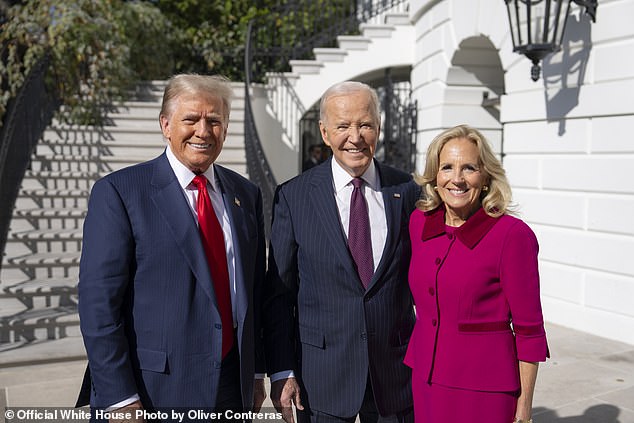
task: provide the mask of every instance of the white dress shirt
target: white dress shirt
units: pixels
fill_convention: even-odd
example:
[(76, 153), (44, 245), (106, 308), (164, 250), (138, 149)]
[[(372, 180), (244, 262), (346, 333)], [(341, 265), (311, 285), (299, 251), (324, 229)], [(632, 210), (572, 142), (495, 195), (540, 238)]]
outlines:
[[(237, 290), (235, 276), (235, 256), (232, 238), (232, 231), (229, 216), (224, 204), (222, 194), (215, 176), (214, 165), (212, 164), (203, 174), (208, 180), (207, 187), (213, 208), (220, 223), (223, 231), (229, 276), (233, 321), (234, 329), (236, 326), (236, 303), (235, 298)], [(197, 187), (191, 182), (196, 175), (184, 165), (175, 157), (168, 143), (166, 150), (166, 155), (180, 185), (183, 193), (192, 213), (195, 222), (198, 226), (197, 206), (198, 192)]]
[[(370, 228), (373, 256), (374, 270), (376, 270), (383, 254), (387, 237), (387, 223), (385, 211), (385, 207), (379, 179), (374, 161), (372, 161), (366, 172), (360, 177), (364, 180), (363, 189), (363, 193), (368, 206)], [(333, 178), (334, 192), (341, 223), (346, 239), (348, 238), (351, 196), (354, 188), (352, 184), (353, 178), (332, 158), (331, 163)]]

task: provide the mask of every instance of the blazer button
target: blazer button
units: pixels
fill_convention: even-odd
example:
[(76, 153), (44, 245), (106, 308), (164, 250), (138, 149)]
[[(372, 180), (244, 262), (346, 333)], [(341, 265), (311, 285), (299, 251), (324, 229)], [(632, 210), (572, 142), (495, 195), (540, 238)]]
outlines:
[(215, 361), (214, 362), (214, 368), (219, 369), (221, 368), (221, 362)]
[(435, 264), (438, 265), (441, 263), (441, 259), (440, 258), (436, 258), (435, 260)]
[(363, 340), (367, 340), (367, 333), (363, 332), (362, 334), (361, 332), (361, 339)]
[(222, 329), (222, 325), (220, 324), (215, 324), (214, 327), (219, 330), (220, 330)]
[(437, 321), (436, 319), (432, 319), (432, 326), (435, 326), (433, 327), (437, 326)]
[(435, 289), (432, 287), (430, 287), (429, 289), (429, 293), (432, 297), (435, 293)]
[(453, 240), (454, 236), (453, 234), (448, 234), (448, 238), (449, 240)]

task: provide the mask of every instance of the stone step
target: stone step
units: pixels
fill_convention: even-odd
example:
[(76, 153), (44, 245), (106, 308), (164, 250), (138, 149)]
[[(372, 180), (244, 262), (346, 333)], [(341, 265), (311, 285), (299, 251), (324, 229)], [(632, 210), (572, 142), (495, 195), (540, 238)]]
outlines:
[(87, 210), (79, 209), (54, 208), (43, 209), (39, 208), (33, 209), (20, 209), (14, 211), (15, 216), (23, 218), (39, 219), (62, 218), (85, 218)]
[[(76, 253), (81, 251), (82, 235), (82, 228), (66, 228), (62, 229), (47, 229), (29, 230), (11, 233), (6, 243), (20, 243), (30, 250), (31, 253), (44, 252), (69, 252)], [(11, 251), (11, 245), (7, 245), (6, 250), (8, 255)], [(12, 251), (17, 251), (17, 248)]]
[(359, 28), (364, 37), (369, 38), (389, 38), (396, 29), (393, 25), (379, 24), (360, 24)]
[(18, 300), (28, 309), (53, 307), (64, 306), (76, 306), (78, 301), (77, 296), (77, 279), (73, 278), (56, 278), (54, 279), (30, 280), (8, 285), (3, 287), (0, 293), (0, 298), (13, 298)]
[(314, 48), (313, 51), (316, 60), (323, 63), (332, 62), (343, 62), (345, 58), (348, 54), (348, 52), (342, 49), (338, 48)]
[(45, 170), (37, 171), (27, 170), (25, 173), (25, 178), (30, 178), (40, 180), (96, 180), (106, 175), (107, 173), (100, 172), (80, 171), (51, 171)]
[(40, 339), (53, 339), (64, 338), (69, 335), (69, 328), (73, 327), (78, 331), (79, 319), (76, 306), (58, 306), (26, 310), (13, 315), (0, 317), (0, 343), (9, 342), (30, 342)]
[(33, 230), (48, 230), (46, 231), (61, 229), (81, 229), (87, 212), (87, 208), (66, 208), (62, 207), (50, 208), (32, 207), (34, 208), (23, 208), (15, 209), (11, 225), (11, 232), (21, 232)]
[(67, 198), (86, 198), (89, 194), (89, 190), (59, 189), (21, 189), (21, 194), (31, 198), (35, 197), (42, 198), (54, 198), (58, 197)]
[(79, 267), (80, 253), (76, 252), (58, 253), (43, 253), (39, 252), (35, 254), (31, 254), (15, 257), (5, 257), (3, 265), (3, 270), (20, 270), (28, 278), (33, 280), (37, 279), (60, 278), (73, 278), (78, 277)]
[(337, 37), (337, 41), (340, 48), (344, 50), (367, 50), (369, 45), (372, 41), (371, 39), (363, 36), (355, 35), (341, 35)]
[(54, 229), (34, 230), (11, 233), (11, 239), (24, 242), (41, 241), (73, 240), (77, 240), (81, 241), (82, 237), (82, 232), (81, 228), (64, 228), (60, 229)]
[(101, 155), (97, 156), (81, 155), (48, 154), (38, 155), (34, 155), (32, 163), (32, 170), (37, 171), (41, 170), (62, 171), (68, 171), (109, 172), (149, 160), (157, 156), (161, 151), (152, 151), (149, 148), (147, 154), (123, 155)]
[(20, 195), (16, 201), (16, 208), (30, 208), (34, 206), (44, 208), (86, 208), (90, 192), (89, 190), (69, 189), (53, 189), (37, 188), (35, 189), (21, 189)]
[(390, 12), (385, 15), (385, 23), (389, 25), (411, 25), (411, 24), (408, 12)]
[(299, 75), (310, 74), (319, 74), (324, 65), (322, 62), (315, 60), (290, 60), (289, 63), (292, 68), (292, 73)]
[(73, 171), (34, 171), (30, 170), (26, 172), (22, 182), (22, 189), (34, 189), (38, 188), (51, 189), (75, 189), (89, 190), (97, 179), (108, 173)]

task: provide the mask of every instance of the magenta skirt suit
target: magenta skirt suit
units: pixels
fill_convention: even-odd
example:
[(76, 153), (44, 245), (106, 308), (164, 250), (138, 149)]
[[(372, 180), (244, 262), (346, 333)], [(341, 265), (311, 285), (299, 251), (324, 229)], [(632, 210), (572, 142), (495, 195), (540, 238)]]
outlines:
[(409, 280), (416, 306), (417, 319), (404, 362), (412, 368), (415, 423), (449, 423), (463, 421), (495, 423), (512, 423), (517, 399), (520, 388), (518, 360), (533, 362), (544, 361), (549, 355), (541, 310), (537, 256), (538, 244), (534, 233), (522, 220), (506, 215), (496, 218), (490, 217), (481, 208), (459, 228), (445, 226), (443, 205), (427, 213), (415, 209), (410, 220), (412, 251)]

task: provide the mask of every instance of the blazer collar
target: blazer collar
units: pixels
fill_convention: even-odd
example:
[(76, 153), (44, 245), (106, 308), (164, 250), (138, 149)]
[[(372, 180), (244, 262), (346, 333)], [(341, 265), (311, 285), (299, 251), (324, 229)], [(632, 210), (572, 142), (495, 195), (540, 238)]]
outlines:
[[(479, 242), (492, 228), (500, 219), (487, 215), (481, 206), (464, 224), (456, 229), (455, 233), (457, 238), (470, 249), (473, 249)], [(445, 233), (445, 206), (441, 205), (435, 209), (424, 213), (426, 217), (423, 229), (422, 240), (425, 241)]]

